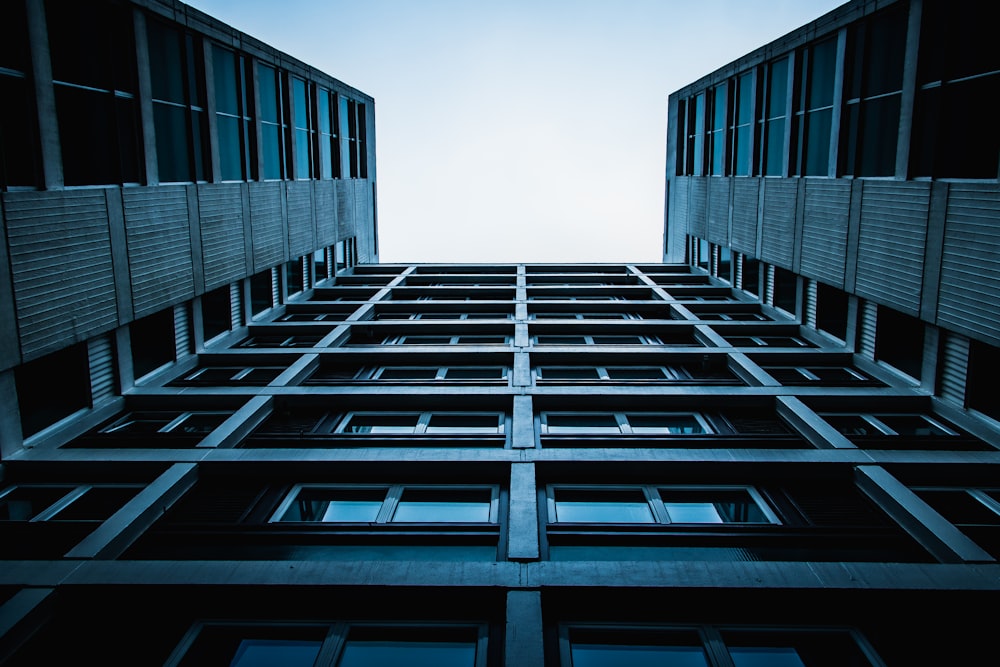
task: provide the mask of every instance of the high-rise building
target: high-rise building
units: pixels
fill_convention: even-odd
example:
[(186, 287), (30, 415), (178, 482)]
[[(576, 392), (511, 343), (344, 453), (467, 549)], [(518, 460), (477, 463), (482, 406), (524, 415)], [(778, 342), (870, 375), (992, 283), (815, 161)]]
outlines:
[[(2, 117), (4, 178), (0, 287), (4, 343), (0, 380), (0, 665), (21, 667), (94, 656), (109, 664), (562, 667), (640, 666), (803, 667), (989, 663), (995, 651), (989, 610), (1000, 584), (1000, 416), (986, 380), (999, 361), (988, 277), (997, 271), (997, 144), (990, 175), (951, 171), (961, 150), (925, 131), (933, 172), (886, 172), (886, 135), (898, 136), (894, 164), (922, 164), (913, 129), (933, 107), (942, 119), (999, 76), (973, 38), (958, 51), (954, 34), (977, 35), (976, 6), (915, 1), (851, 3), (670, 96), (665, 264), (378, 264), (376, 251), (373, 100), (177, 2), (25, 2), (10, 12), (27, 30), (0, 67), (4, 98), (23, 100), (21, 116)], [(115, 123), (111, 137), (137, 136), (133, 147), (109, 159), (105, 140), (65, 138), (100, 118)], [(135, 160), (135, 177), (95, 181), (83, 156), (95, 149), (108, 164)], [(61, 72), (57, 50), (66, 48), (114, 84), (103, 88)], [(86, 59), (126, 42), (111, 74)], [(981, 164), (994, 130), (981, 126), (982, 140), (965, 151)], [(898, 59), (904, 83), (897, 97), (872, 81), (891, 79)], [(925, 79), (918, 63), (940, 56), (939, 79)]]

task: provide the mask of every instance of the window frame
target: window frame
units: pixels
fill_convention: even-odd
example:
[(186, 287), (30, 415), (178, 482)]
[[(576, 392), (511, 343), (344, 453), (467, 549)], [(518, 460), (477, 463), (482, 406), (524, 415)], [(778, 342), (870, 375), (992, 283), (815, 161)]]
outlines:
[[(136, 494), (146, 487), (142, 484), (127, 483), (27, 483), (15, 483), (0, 489), (0, 503), (9, 495), (22, 488), (40, 488), (67, 489), (66, 493), (29, 519), (0, 519), (0, 525), (7, 523), (30, 523), (53, 522), (76, 523), (99, 523), (105, 521), (108, 517), (104, 519), (59, 519), (57, 515), (94, 489), (114, 488), (119, 489), (134, 489)], [(109, 515), (109, 517), (122, 508), (120, 507)]]
[[(546, 525), (562, 525), (577, 524), (675, 526), (762, 526), (785, 525), (757, 488), (751, 485), (710, 484), (706, 485), (692, 484), (640, 484), (617, 485), (563, 484), (546, 484), (545, 490), (546, 504)], [(641, 491), (653, 519), (653, 523), (625, 522), (608, 522), (590, 521), (584, 522), (558, 521), (556, 493), (560, 490), (603, 492), (608, 491)], [(745, 491), (767, 520), (750, 522), (723, 521), (717, 522), (688, 522), (672, 521), (661, 495), (660, 490), (703, 492), (722, 492)]]
[[(877, 434), (857, 435), (843, 435), (848, 438), (866, 438), (884, 436), (911, 438), (937, 437), (959, 437), (963, 434), (943, 422), (925, 413), (886, 412), (870, 413), (848, 412), (822, 412), (818, 415), (825, 420), (829, 417), (857, 417), (865, 421), (878, 432)], [(918, 417), (923, 419), (931, 426), (942, 431), (942, 433), (925, 436), (901, 434), (881, 420), (880, 417)], [(830, 423), (833, 428), (838, 428)]]
[[(351, 436), (374, 437), (388, 436), (393, 437), (467, 435), (476, 435), (488, 437), (495, 436), (505, 436), (509, 430), (506, 413), (501, 410), (494, 411), (470, 410), (438, 411), (383, 411), (361, 410), (345, 412), (330, 432), (335, 434)], [(401, 416), (417, 415), (417, 420), (410, 432), (370, 433), (350, 432), (346, 430), (353, 418), (360, 416)], [(431, 426), (430, 422), (435, 415), (476, 415), (481, 416), (494, 414), (497, 418), (497, 426), (495, 431), (490, 432), (456, 429), (448, 431), (430, 431)]]
[[(583, 411), (543, 410), (538, 412), (537, 417), (540, 437), (557, 436), (600, 435), (657, 437), (662, 436), (683, 437), (711, 435), (718, 435), (718, 433), (700, 412), (662, 411)], [(668, 430), (656, 431), (635, 431), (628, 419), (629, 414), (636, 415), (664, 417), (692, 417), (703, 430), (699, 433), (676, 433)], [(570, 429), (563, 431), (551, 432), (547, 422), (549, 415), (572, 416), (586, 416), (591, 415), (612, 416), (617, 422), (618, 434), (613, 434), (595, 429), (608, 427), (576, 427), (556, 427)]]
[(216, 428), (235, 413), (231, 410), (227, 411), (215, 410), (198, 411), (194, 410), (180, 411), (132, 410), (126, 412), (116, 419), (97, 430), (96, 434), (101, 436), (112, 435), (121, 435), (133, 437), (141, 435), (149, 435), (149, 433), (138, 433), (127, 430), (129, 424), (155, 420), (149, 419), (145, 420), (131, 417), (135, 415), (152, 414), (173, 414), (177, 415), (152, 433), (161, 434), (172, 433), (183, 425), (190, 418), (205, 416), (222, 416), (223, 418), (217, 425), (208, 431), (189, 434), (181, 433), (176, 435), (192, 435), (199, 436), (206, 435)]

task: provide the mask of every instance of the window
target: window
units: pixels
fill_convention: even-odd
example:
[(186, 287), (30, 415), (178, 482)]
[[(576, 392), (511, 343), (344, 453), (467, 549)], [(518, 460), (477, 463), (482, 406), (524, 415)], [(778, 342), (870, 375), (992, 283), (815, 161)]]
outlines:
[(813, 347), (810, 343), (796, 336), (756, 335), (752, 336), (724, 336), (725, 340), (735, 347), (790, 347), (794, 348), (807, 347)]
[(295, 486), (272, 516), (271, 522), (344, 523), (385, 524), (390, 523), (497, 523), (499, 515), (499, 494), (497, 486), (432, 486), (410, 485), (374, 486), (320, 485), (305, 484)]
[(542, 412), (540, 415), (541, 435), (585, 434), (590, 435), (604, 434), (669, 435), (695, 435), (711, 433), (712, 429), (701, 415), (696, 413), (622, 412)]
[(966, 404), (968, 408), (979, 411), (994, 419), (1000, 420), (1000, 402), (996, 401), (995, 386), (996, 378), (1000, 376), (1000, 349), (979, 341), (971, 340), (969, 349), (968, 370), (966, 388)]
[(786, 176), (786, 158), (785, 139), (787, 120), (789, 69), (789, 57), (784, 57), (769, 64), (766, 69), (765, 90), (766, 88), (765, 105), (759, 121), (761, 141), (759, 163), (764, 176)]
[(922, 9), (920, 49), (911, 156), (911, 172), (918, 177), (997, 179), (1000, 132), (989, 111), (980, 102), (994, 94), (1000, 84), (1000, 61), (997, 50), (989, 47), (992, 23), (988, 5), (972, 2), (958, 3), (929, 3)]
[(255, 317), (263, 313), (274, 306), (273, 270), (268, 269), (255, 274), (250, 277), (250, 290), (251, 308), (252, 312)]
[(40, 160), (37, 140), (38, 134), (33, 90), (31, 86), (29, 75), (31, 68), (25, 8), (23, 3), (9, 3), (4, 8), (4, 19), (0, 24), (0, 98), (5, 102), (0, 108), (0, 191), (12, 186), (38, 186), (40, 179)]
[(773, 266), (774, 276), (774, 289), (772, 299), (774, 307), (779, 308), (794, 316), (796, 313), (796, 306), (798, 302), (798, 277), (792, 272), (777, 266)]
[(382, 311), (377, 313), (376, 319), (381, 320), (462, 320), (485, 319), (511, 319), (510, 313), (498, 312), (440, 312), (424, 311), (422, 312)]
[(711, 101), (711, 123), (708, 133), (709, 174), (719, 176), (725, 175), (725, 157), (728, 102), (727, 95), (727, 83), (722, 83), (712, 88)]
[(880, 305), (877, 310), (876, 327), (875, 358), (890, 365), (911, 377), (919, 380), (922, 375), (924, 336), (924, 326), (921, 320)]
[(626, 664), (640, 666), (718, 667), (722, 665), (741, 667), (823, 667), (830, 665), (857, 667), (871, 667), (875, 664), (867, 657), (874, 654), (858, 633), (848, 629), (828, 629), (750, 628), (715, 626), (670, 626), (659, 628), (618, 628), (606, 626), (563, 627), (560, 635), (573, 667), (615, 667)]
[(844, 414), (824, 413), (822, 417), (844, 435), (850, 437), (889, 436), (899, 436), (920, 438), (925, 437), (933, 438), (959, 436), (959, 432), (938, 419), (926, 415), (914, 413), (909, 414), (895, 413), (863, 414)]
[(848, 340), (847, 335), (849, 296), (847, 292), (823, 283), (817, 283), (816, 325), (818, 329), (822, 330), (844, 341)]
[(0, 522), (10, 521), (27, 522), (71, 521), (76, 522), (100, 522), (106, 520), (119, 509), (141, 489), (141, 485), (117, 484), (19, 484), (0, 490)]
[(201, 298), (201, 308), (204, 337), (206, 342), (232, 329), (232, 313), (230, 285), (225, 285), (207, 292)]
[(716, 383), (737, 384), (737, 380), (727, 368), (725, 358), (711, 357), (700, 364), (678, 364), (667, 366), (643, 366), (639, 365), (603, 366), (575, 366), (539, 365), (534, 368), (535, 382), (547, 384), (597, 381), (619, 383), (677, 382), (716, 384)]
[(760, 261), (743, 255), (742, 258), (742, 275), (741, 288), (747, 292), (755, 296), (760, 295)]
[(528, 319), (574, 319), (578, 320), (595, 319), (615, 320), (628, 319), (634, 320), (643, 319), (638, 313), (624, 312), (547, 312), (531, 312)]
[(265, 386), (275, 379), (286, 369), (282, 366), (205, 366), (192, 371), (169, 383), (169, 386)]
[(308, 179), (315, 176), (314, 169), (313, 146), (315, 142), (316, 128), (314, 113), (311, 102), (313, 85), (300, 78), (291, 76), (291, 97), (293, 108), (293, 133), (295, 149), (295, 178), (299, 180)]
[(86, 344), (78, 344), (15, 367), (14, 378), (21, 421), (22, 434), (26, 437), (32, 435), (80, 410), (90, 407), (91, 397), (89, 358)]
[(339, 108), (338, 95), (319, 86), (317, 95), (318, 107), (319, 135), (319, 161), (320, 169), (319, 177), (323, 179), (341, 179), (342, 172), (340, 138), (340, 121), (338, 116)]
[(366, 623), (302, 624), (242, 624), (200, 623), (191, 629), (167, 664), (182, 667), (210, 664), (224, 664), (233, 667), (254, 667), (277, 664), (287, 667), (397, 667), (433, 664), (437, 667), (485, 667), (487, 663), (487, 629), (485, 625), (412, 624), (394, 625)]
[(285, 272), (286, 294), (290, 296), (301, 292), (310, 286), (304, 281), (304, 271), (303, 258), (299, 257), (285, 264)]
[(347, 122), (347, 132), (342, 131), (341, 136), (346, 138), (346, 151), (348, 155), (348, 161), (350, 178), (367, 178), (366, 114), (366, 108), (365, 104), (340, 96), (340, 110), (341, 122)]
[(175, 342), (174, 313), (173, 308), (168, 308), (134, 321), (128, 325), (131, 345), (134, 378), (140, 378), (175, 360), (176, 356)]
[(841, 133), (841, 172), (846, 175), (861, 176), (894, 176), (903, 81), (903, 73), (908, 13), (905, 5), (891, 8), (850, 26), (848, 32), (847, 60), (845, 66), (845, 107)]
[(78, 3), (46, 0), (46, 18), (60, 140), (64, 183), (69, 186), (138, 183), (143, 177), (139, 135), (135, 46), (133, 26), (132, 7), (108, 2)]
[(220, 179), (226, 181), (252, 180), (257, 178), (256, 147), (256, 135), (252, 113), (252, 94), (251, 83), (253, 79), (249, 58), (243, 55), (213, 44), (212, 53), (216, 115), (216, 130), (219, 146), (220, 168)]
[(357, 262), (357, 249), (355, 236), (351, 238), (340, 240), (335, 246), (335, 269), (338, 274), (344, 270), (353, 267)]
[(883, 383), (856, 369), (847, 366), (791, 365), (762, 365), (761, 367), (776, 380), (785, 385), (848, 386), (867, 386), (882, 385)]
[(438, 380), (459, 381), (463, 380), (474, 381), (506, 380), (508, 369), (502, 366), (478, 367), (396, 367), (391, 366), (377, 368), (372, 375), (373, 379), (398, 381), (403, 380)]
[(231, 416), (232, 412), (158, 411), (135, 411), (130, 412), (99, 429), (99, 434), (143, 435), (169, 433), (180, 435), (206, 435)]
[(753, 129), (754, 75), (752, 71), (741, 75), (735, 80), (736, 92), (734, 97), (735, 109), (732, 117), (731, 138), (733, 143), (731, 155), (731, 173), (736, 176), (748, 176), (753, 172), (751, 144)]
[(806, 176), (830, 176), (830, 152), (837, 53), (837, 38), (831, 38), (813, 45), (803, 51), (805, 63), (802, 68), (799, 107), (797, 115), (799, 152), (799, 174)]
[(432, 434), (436, 435), (465, 434), (499, 435), (505, 432), (505, 418), (503, 413), (497, 412), (402, 412), (398, 413), (380, 412), (355, 412), (350, 414), (337, 426), (337, 432), (346, 434), (391, 435)]
[(706, 94), (703, 92), (696, 95), (693, 99), (689, 99), (687, 105), (686, 165), (684, 173), (688, 175), (702, 176), (704, 172), (704, 139), (705, 117), (705, 98)]
[(549, 520), (558, 523), (640, 523), (663, 524), (780, 524), (777, 516), (767, 505), (758, 491), (750, 486), (663, 486), (644, 485), (618, 487), (550, 486), (547, 491)]
[(262, 178), (266, 180), (284, 179), (288, 173), (287, 156), (287, 141), (288, 125), (284, 114), (285, 102), (282, 83), (283, 78), (278, 70), (262, 63), (257, 63), (257, 71), (260, 105), (261, 137), (261, 150), (263, 166)]
[(596, 335), (567, 335), (547, 334), (537, 335), (533, 337), (534, 344), (539, 345), (661, 345), (684, 346), (695, 345), (694, 339), (689, 334), (671, 333), (658, 336), (646, 335), (628, 335), (618, 334)]
[(204, 94), (203, 56), (201, 50), (201, 40), (192, 34), (151, 19), (147, 24), (154, 124), (155, 128), (159, 182), (191, 182), (207, 180), (210, 171)]
[(913, 489), (915, 493), (969, 537), (995, 557), (1000, 555), (1000, 490), (988, 488), (917, 487)]

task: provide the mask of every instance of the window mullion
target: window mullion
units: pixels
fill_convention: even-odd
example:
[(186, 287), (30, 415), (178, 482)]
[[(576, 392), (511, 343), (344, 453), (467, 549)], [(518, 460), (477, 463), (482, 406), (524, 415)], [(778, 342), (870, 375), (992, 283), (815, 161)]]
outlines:
[(56, 514), (64, 509), (84, 495), (92, 487), (88, 485), (81, 485), (66, 494), (30, 520), (28, 522), (39, 522), (46, 521)]
[(650, 485), (645, 485), (642, 488), (648, 504), (649, 504), (658, 523), (663, 524), (667, 524), (671, 523), (670, 519), (656, 486)]
[(330, 625), (314, 664), (318, 667), (332, 667), (342, 651), (346, 640), (348, 625), (342, 622), (338, 622)]
[(398, 505), (404, 489), (403, 485), (391, 485), (386, 493), (386, 497), (376, 519), (376, 523), (383, 524), (390, 522), (395, 512)]

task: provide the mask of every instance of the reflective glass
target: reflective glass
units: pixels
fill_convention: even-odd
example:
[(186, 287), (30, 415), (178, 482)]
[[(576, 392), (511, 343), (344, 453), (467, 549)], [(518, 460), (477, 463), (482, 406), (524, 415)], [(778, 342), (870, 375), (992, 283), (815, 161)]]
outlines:
[(623, 666), (634, 667), (700, 667), (709, 665), (703, 648), (693, 646), (641, 646), (580, 644), (574, 643), (571, 648), (572, 667), (619, 667)]
[(353, 415), (344, 429), (344, 433), (353, 433), (376, 434), (412, 433), (418, 423), (419, 415), (413, 414), (389, 415)]
[(556, 513), (556, 521), (563, 522), (628, 523), (656, 523), (652, 512), (642, 492), (638, 490), (608, 491), (582, 490), (570, 490), (562, 489), (556, 491), (555, 497)]
[(383, 641), (356, 641), (348, 640), (337, 667), (471, 667), (475, 666), (476, 648), (475, 642)]
[(392, 518), (392, 522), (437, 522), (444, 523), (489, 522), (490, 518), (491, 493), (490, 489), (462, 490), (406, 489), (403, 494)]
[(312, 667), (318, 655), (322, 642), (314, 641), (264, 639), (247, 639), (240, 642), (239, 646), (231, 662), (229, 667), (272, 667), (277, 664), (286, 667)]
[(432, 414), (425, 432), (430, 433), (447, 433), (451, 432), (474, 433), (496, 433), (498, 429), (498, 415), (494, 413), (484, 414)]
[(617, 420), (613, 414), (602, 414), (598, 413), (584, 414), (554, 414), (550, 413), (544, 416), (548, 433), (619, 433), (620, 429)]
[(790, 647), (734, 647), (729, 650), (735, 667), (806, 667), (796, 650)]
[(375, 522), (385, 498), (386, 489), (350, 489), (344, 490), (303, 488), (281, 517), (279, 521), (348, 522)]
[(693, 415), (659, 415), (627, 414), (627, 419), (632, 428), (633, 433), (659, 433), (682, 434), (700, 434), (706, 431)]

